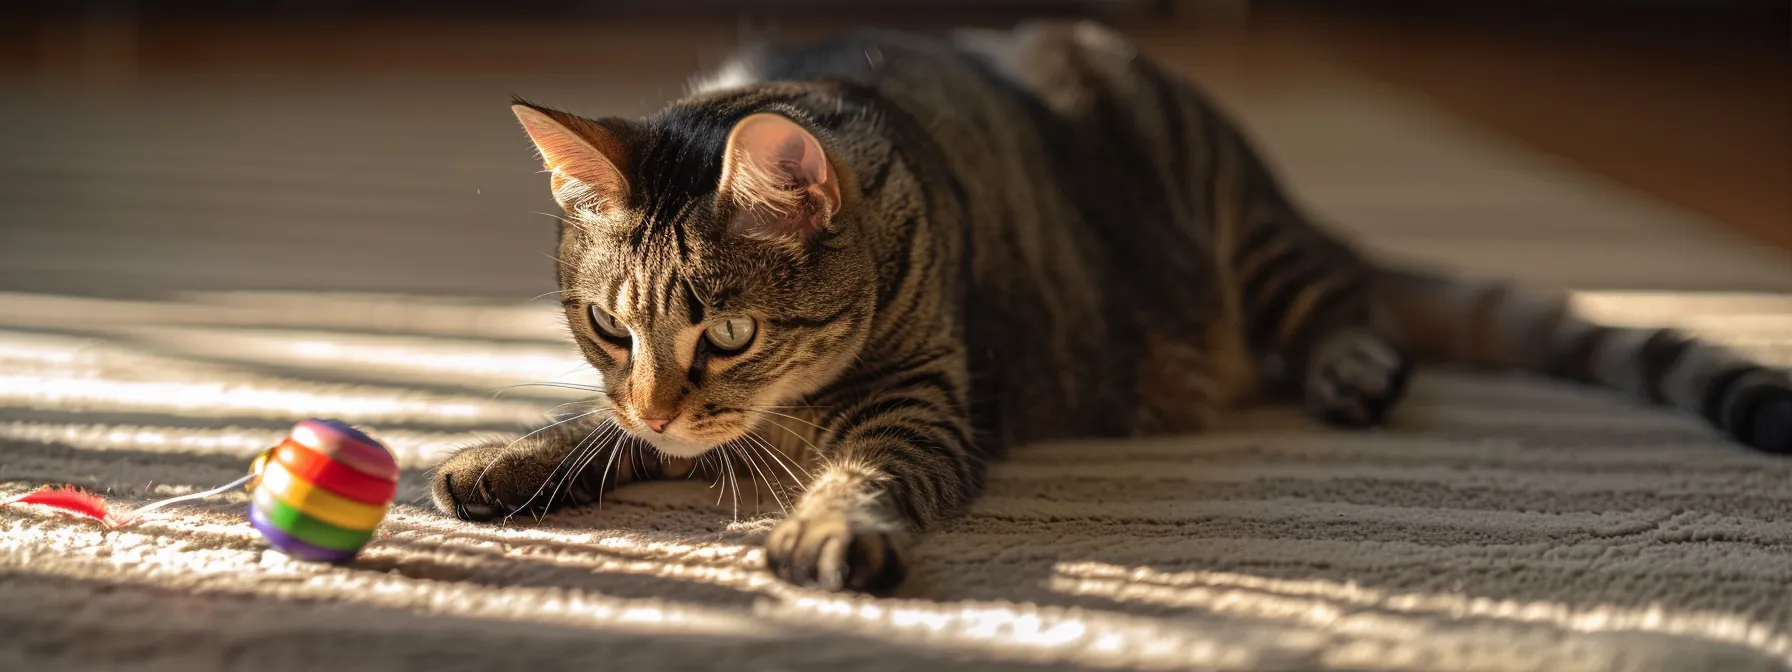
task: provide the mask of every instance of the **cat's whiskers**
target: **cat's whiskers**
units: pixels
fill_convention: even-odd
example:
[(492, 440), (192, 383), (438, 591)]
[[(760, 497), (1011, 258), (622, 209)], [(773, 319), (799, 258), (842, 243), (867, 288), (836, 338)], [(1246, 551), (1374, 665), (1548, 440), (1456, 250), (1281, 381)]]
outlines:
[[(759, 445), (773, 460), (779, 467), (783, 468), (786, 472), (801, 488), (806, 489), (808, 481), (813, 479), (813, 474), (803, 466), (779, 451), (767, 440), (750, 429), (747, 434), (756, 441)], [(793, 466), (798, 471), (803, 471), (804, 477), (798, 477), (792, 470)]]
[[(618, 456), (625, 448), (634, 449), (633, 445), (625, 443), (629, 437), (623, 436), (618, 438), (615, 448), (610, 451), (610, 456), (607, 460), (601, 476), (599, 486), (596, 497), (599, 510), (601, 509), (606, 491), (607, 479), (611, 472), (611, 467), (616, 461)], [(640, 464), (637, 456), (636, 465)]]
[(551, 213), (541, 212), (532, 212), (531, 214), (546, 216), (555, 219), (561, 223), (578, 229), (585, 232), (590, 231), (587, 225), (582, 222), (564, 217), (564, 216)]
[(597, 386), (555, 381), (545, 381), (543, 382), (528, 382), (502, 386), (493, 390), (498, 391), (526, 387), (548, 387), (590, 392), (600, 394), (605, 392), (604, 388)]
[(718, 494), (718, 499), (716, 504), (719, 505), (723, 497), (727, 495), (730, 491), (730, 485), (734, 483), (732, 460), (726, 451), (720, 451), (718, 453), (724, 464), (723, 475), (723, 486)]
[[(729, 449), (739, 451), (749, 468), (754, 474), (758, 474), (757, 479), (749, 474), (749, 480), (754, 484), (754, 493), (753, 502), (755, 510), (759, 508), (763, 500), (761, 489), (761, 481), (766, 481), (766, 486), (770, 488), (771, 484), (766, 478), (757, 465), (751, 452), (739, 445), (740, 438), (728, 442)], [(776, 491), (773, 491), (774, 500), (777, 500)], [(779, 500), (780, 509), (783, 503)]]
[[(808, 446), (811, 451), (817, 454), (821, 452), (814, 443), (801, 433), (795, 431), (774, 420), (766, 418), (766, 422), (775, 426), (801, 441)], [(784, 417), (791, 417), (768, 411), (762, 411), (755, 409), (743, 409), (749, 412), (765, 414), (778, 415)]]
[[(604, 451), (610, 453), (612, 460), (625, 449), (631, 449), (635, 445), (631, 442), (634, 438), (624, 429), (619, 426), (606, 438), (607, 444)], [(600, 505), (604, 494), (604, 480), (607, 480), (610, 459), (606, 461), (604, 478), (600, 480), (600, 486), (594, 496)], [(586, 459), (586, 463), (580, 467), (580, 474), (592, 464), (600, 453), (595, 453)], [(635, 463), (638, 470), (639, 461), (637, 454)]]
[[(550, 416), (554, 413), (569, 406), (574, 406), (580, 404), (598, 404), (605, 403), (600, 399), (586, 399), (566, 402), (551, 407), (545, 414)], [(599, 410), (609, 410), (608, 408), (604, 408)]]
[(780, 407), (760, 406), (753, 406), (751, 407), (745, 407), (749, 410), (757, 411), (779, 416), (800, 422), (815, 428), (825, 434), (829, 429), (820, 425), (805, 419), (795, 416), (765, 409), (776, 408)]
[[(613, 439), (615, 434), (621, 431), (620, 427), (613, 422), (609, 422), (600, 436), (593, 442), (583, 458), (577, 461), (577, 467), (563, 475), (545, 504), (544, 508), (551, 508), (561, 487), (573, 484), (597, 457), (603, 451), (614, 444)], [(568, 488), (568, 496), (572, 497), (572, 489)]]
[[(728, 462), (728, 468), (730, 483), (732, 484), (733, 498), (733, 504), (731, 516), (731, 520), (735, 521), (739, 521), (740, 492), (738, 481), (738, 476), (732, 464), (732, 459), (724, 457)], [(728, 452), (723, 452), (724, 456), (728, 456)]]
[[(609, 409), (595, 409), (544, 426), (521, 436), (507, 444), (503, 452), (507, 452), (518, 443), (544, 431), (572, 421), (577, 420), (608, 410)], [(474, 488), (478, 489), (478, 484), (483, 482), (496, 460), (492, 460), (484, 467), (473, 482)]]
[[(585, 452), (595, 449), (595, 445), (587, 446), (602, 428), (601, 424), (596, 426), (581, 439), (544, 478), (541, 484), (531, 496), (521, 504), (513, 508), (503, 520), (507, 525), (517, 513), (527, 512), (538, 524), (552, 507), (553, 500), (557, 497), (561, 484), (565, 482), (568, 462), (575, 464), (583, 461)], [(555, 486), (547, 500), (538, 511), (530, 511), (529, 507), (551, 483)]]
[(716, 454), (723, 465), (722, 469), (718, 471), (716, 482), (721, 485), (715, 505), (719, 506), (722, 500), (726, 495), (728, 490), (727, 485), (727, 476), (731, 466), (726, 453), (718, 451)]
[[(722, 463), (723, 459), (719, 453), (705, 453), (706, 458), (713, 454), (717, 463), (716, 470), (716, 477), (709, 487), (710, 489), (714, 489), (721, 481), (724, 476), (723, 467)], [(720, 498), (720, 494), (719, 492), (717, 503), (719, 506)]]
[(571, 264), (555, 256), (546, 253), (542, 253), (543, 256), (548, 258), (563, 266), (565, 266), (569, 269), (576, 270), (576, 268)]
[(523, 303), (529, 303), (550, 295), (563, 293), (566, 290), (552, 290), (552, 291), (541, 293), (522, 302)]
[[(543, 507), (544, 511), (552, 506), (552, 502), (559, 489), (559, 483), (564, 481), (564, 469), (569, 462), (576, 463), (582, 459), (582, 455), (587, 448), (587, 444), (602, 430), (610, 424), (606, 422), (601, 422), (595, 426), (573, 447), (549, 473), (538, 488), (528, 499), (514, 507), (505, 517), (503, 523), (508, 524), (517, 513), (524, 512), (541, 494), (550, 483), (555, 483), (554, 490)], [(542, 516), (531, 513), (531, 517), (539, 521)]]
[[(761, 469), (761, 460), (753, 454), (755, 446), (749, 443), (740, 443), (739, 447), (750, 468), (765, 482), (781, 511), (788, 514), (789, 510), (784, 500), (780, 495), (780, 491), (783, 487), (781, 479), (777, 479), (768, 466)], [(755, 486), (755, 504), (760, 501), (760, 493), (757, 480)], [(730, 444), (738, 443), (741, 439), (737, 439)]]

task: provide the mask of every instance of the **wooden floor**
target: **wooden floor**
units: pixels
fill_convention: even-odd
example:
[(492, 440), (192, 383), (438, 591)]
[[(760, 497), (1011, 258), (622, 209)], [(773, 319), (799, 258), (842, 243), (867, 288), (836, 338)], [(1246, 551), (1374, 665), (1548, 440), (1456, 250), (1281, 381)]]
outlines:
[(1643, 190), (1766, 241), (1792, 250), (1792, 50), (1783, 42), (1700, 39), (1651, 39), (1660, 33), (1645, 32), (1593, 43), (1558, 33), (1504, 33), (1467, 25), (1416, 27), (1359, 20), (1318, 21), (1309, 29), (1313, 42), (1340, 65), (1423, 93), (1445, 108), (1638, 189)]

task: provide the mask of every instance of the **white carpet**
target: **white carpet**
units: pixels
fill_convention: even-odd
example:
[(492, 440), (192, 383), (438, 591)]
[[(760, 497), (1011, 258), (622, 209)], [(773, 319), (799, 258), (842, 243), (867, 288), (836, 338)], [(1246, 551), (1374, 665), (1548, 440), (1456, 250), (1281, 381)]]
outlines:
[[(473, 188), (503, 180), (505, 218), (546, 199), (502, 110), (465, 94), (422, 122), (485, 134), (445, 150), (370, 83), (364, 106), (307, 115), (286, 105), (310, 98), (243, 95), (228, 109), (131, 99), (145, 115), (120, 122), (107, 98), (11, 95), (0, 167), (8, 185), (0, 308), (0, 496), (59, 481), (100, 488), (124, 506), (229, 481), (297, 418), (324, 414), (363, 424), (402, 455), (403, 501), (354, 567), (299, 565), (265, 549), (241, 514), (245, 497), (174, 508), (124, 532), (33, 510), (0, 510), (0, 669), (739, 669), (1049, 668), (1455, 670), (1784, 669), (1792, 665), (1792, 462), (1744, 453), (1687, 418), (1551, 383), (1442, 374), (1421, 376), (1396, 430), (1350, 434), (1318, 432), (1289, 412), (1246, 413), (1236, 431), (1196, 439), (1026, 447), (994, 471), (990, 492), (967, 518), (926, 538), (905, 596), (881, 601), (788, 590), (759, 569), (757, 542), (771, 519), (732, 512), (703, 482), (625, 488), (596, 508), (502, 528), (452, 522), (419, 505), (427, 468), (467, 434), (531, 422), (563, 397), (529, 389), (490, 393), (509, 382), (580, 379), (579, 362), (558, 336), (554, 310), (511, 288), (548, 278), (540, 223), (523, 244), (486, 245), (499, 234), (464, 227)], [(1713, 234), (1681, 214), (1477, 133), (1374, 84), (1335, 75), (1294, 95), (1226, 98), (1260, 133), (1304, 197), (1385, 252), (1584, 287), (1649, 289), (1585, 294), (1586, 303), (1615, 320), (1673, 322), (1792, 364), (1792, 265), (1785, 256)], [(329, 126), (339, 155), (356, 146), (369, 157), (343, 175), (297, 151), (268, 168), (230, 143), (305, 144), (276, 132), (207, 126), (205, 114), (257, 119), (279, 132)], [(306, 292), (338, 270), (359, 283), (372, 263), (385, 263), (395, 292), (485, 284), (508, 301)], [(414, 159), (390, 193), (359, 180)], [(366, 258), (386, 229), (414, 237)], [(306, 257), (337, 246), (344, 255), (305, 271)], [(160, 184), (131, 170), (169, 160)], [(17, 157), (77, 142), (41, 164)], [(492, 265), (431, 266), (486, 255)], [(364, 125), (404, 132), (354, 135)]]

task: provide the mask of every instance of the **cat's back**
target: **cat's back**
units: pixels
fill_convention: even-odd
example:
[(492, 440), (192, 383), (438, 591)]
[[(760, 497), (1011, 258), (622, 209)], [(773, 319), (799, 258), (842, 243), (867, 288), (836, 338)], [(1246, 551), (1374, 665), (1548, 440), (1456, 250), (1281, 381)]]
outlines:
[(772, 83), (828, 81), (854, 84), (879, 94), (887, 103), (893, 103), (924, 119), (954, 109), (965, 115), (980, 106), (1006, 98), (1019, 91), (1005, 91), (1009, 84), (981, 63), (976, 52), (963, 48), (952, 34), (930, 34), (870, 28), (848, 31), (820, 42), (798, 46), (763, 43), (745, 47), (711, 75), (700, 80), (694, 90), (701, 93)]
[[(966, 259), (967, 341), (972, 353), (997, 353), (1026, 367), (1001, 366), (996, 360), (972, 363), (984, 397), (1003, 400), (1000, 415), (1026, 439), (1127, 433), (1139, 408), (1143, 382), (1132, 377), (1159, 340), (1181, 338), (1213, 301), (1202, 265), (1182, 215), (1189, 211), (1164, 192), (1159, 167), (1174, 165), (1163, 114), (1165, 83), (1125, 39), (1094, 23), (1033, 22), (1007, 30), (964, 30), (940, 36), (864, 29), (798, 49), (749, 51), (709, 83), (710, 90), (787, 82), (841, 82), (874, 96), (864, 109), (892, 110), (876, 130), (913, 129), (913, 133), (890, 134), (919, 186), (960, 194), (947, 216), (929, 220)], [(1162, 283), (1168, 274), (1192, 279), (1190, 284)], [(1153, 393), (1167, 404), (1180, 403), (1176, 394)]]
[(1137, 53), (1130, 43), (1113, 31), (1093, 22), (1031, 21), (1004, 30), (964, 29), (938, 34), (867, 28), (850, 31), (817, 43), (795, 47), (760, 44), (747, 47), (696, 87), (700, 92), (768, 82), (828, 80), (851, 82), (870, 87), (901, 102), (924, 107), (952, 108), (992, 100), (1037, 102), (1056, 112), (1070, 111), (1095, 81), (1123, 75)]

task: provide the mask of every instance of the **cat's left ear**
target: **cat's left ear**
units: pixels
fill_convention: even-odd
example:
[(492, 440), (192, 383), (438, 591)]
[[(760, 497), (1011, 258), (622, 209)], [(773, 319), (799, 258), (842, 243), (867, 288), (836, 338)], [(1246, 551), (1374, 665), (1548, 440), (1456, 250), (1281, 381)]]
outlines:
[(773, 112), (749, 115), (734, 126), (727, 140), (718, 192), (736, 208), (729, 231), (751, 237), (806, 240), (826, 229), (841, 207), (840, 180), (818, 140), (795, 121)]
[(601, 210), (622, 205), (627, 201), (629, 186), (620, 166), (625, 165), (625, 147), (616, 134), (601, 123), (564, 113), (519, 102), (512, 105), (512, 110), (536, 146), (551, 177), (552, 191), (557, 202), (568, 211), (580, 208)]

